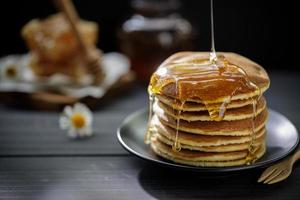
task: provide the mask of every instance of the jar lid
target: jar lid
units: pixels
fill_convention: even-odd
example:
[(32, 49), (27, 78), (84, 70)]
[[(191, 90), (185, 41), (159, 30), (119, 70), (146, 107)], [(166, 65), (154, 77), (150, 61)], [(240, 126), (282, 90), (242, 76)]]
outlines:
[(160, 16), (164, 15), (169, 14), (177, 10), (180, 6), (180, 1), (178, 0), (132, 0), (131, 2), (131, 6), (140, 14), (144, 15), (145, 16)]

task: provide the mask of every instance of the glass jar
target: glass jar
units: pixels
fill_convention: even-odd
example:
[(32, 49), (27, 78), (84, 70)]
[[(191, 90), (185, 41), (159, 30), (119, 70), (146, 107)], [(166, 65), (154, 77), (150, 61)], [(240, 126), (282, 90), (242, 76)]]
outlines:
[(175, 0), (133, 0), (131, 4), (135, 12), (128, 20), (123, 23), (119, 36), (120, 40), (120, 48), (123, 53), (129, 57), (131, 61), (132, 69), (136, 72), (138, 79), (148, 84), (148, 82), (151, 75), (163, 60), (164, 60), (169, 56), (176, 52), (186, 50), (192, 50), (192, 41), (194, 32), (190, 23), (176, 12), (179, 7), (179, 1)]

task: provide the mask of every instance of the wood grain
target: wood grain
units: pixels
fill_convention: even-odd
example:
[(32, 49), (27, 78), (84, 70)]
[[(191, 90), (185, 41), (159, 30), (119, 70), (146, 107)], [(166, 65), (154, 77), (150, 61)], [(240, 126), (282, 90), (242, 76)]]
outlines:
[(66, 200), (71, 199), (105, 199), (121, 199), (125, 200), (140, 199), (223, 199), (237, 200), (246, 199), (262, 199), (266, 200), (281, 199), (288, 200), (297, 199), (300, 195), (299, 185), (300, 183), (300, 168), (295, 169), (292, 176), (287, 180), (276, 185), (269, 186), (256, 183), (260, 171), (250, 171), (240, 174), (206, 175), (184, 171), (179, 171), (150, 164), (129, 156), (117, 157), (54, 157), (47, 158), (43, 157), (21, 158), (0, 158), (0, 199), (40, 199), (47, 200), (62, 199)]
[[(67, 200), (72, 199), (92, 200), (97, 199), (181, 199), (231, 199), (235, 200), (246, 199), (256, 200), (260, 199), (267, 200), (279, 199), (290, 200), (300, 199), (300, 171), (299, 162), (295, 167), (292, 175), (287, 180), (271, 186), (255, 183), (263, 170), (259, 169), (236, 174), (202, 174), (165, 168), (143, 161), (132, 156), (122, 149), (116, 138), (116, 129), (128, 114), (147, 105), (147, 95), (145, 87), (135, 86), (130, 92), (122, 93), (119, 97), (102, 104), (94, 114), (95, 118), (94, 126), (96, 133), (94, 137), (86, 140), (69, 140), (58, 127), (58, 118), (59, 112), (41, 112), (29, 110), (19, 110), (10, 107), (0, 106), (0, 199), (44, 200), (61, 199)], [(272, 72), (271, 77), (271, 88), (266, 94), (268, 106), (286, 115), (296, 126), (299, 131), (300, 125), (299, 103), (300, 95), (300, 75), (296, 73)]]
[(117, 154), (128, 154), (118, 143), (116, 135), (116, 131), (119, 126), (126, 116), (137, 109), (143, 108), (147, 101), (146, 102), (147, 97), (142, 88), (136, 88), (137, 93), (133, 93), (129, 94), (122, 99), (117, 99), (109, 104), (101, 110), (94, 112), (94, 121), (93, 125), (94, 133), (94, 137), (81, 140), (73, 140), (68, 138), (65, 131), (60, 130), (58, 122), (59, 116), (59, 112), (47, 112), (11, 110), (0, 110), (0, 155), (40, 155), (94, 155)]

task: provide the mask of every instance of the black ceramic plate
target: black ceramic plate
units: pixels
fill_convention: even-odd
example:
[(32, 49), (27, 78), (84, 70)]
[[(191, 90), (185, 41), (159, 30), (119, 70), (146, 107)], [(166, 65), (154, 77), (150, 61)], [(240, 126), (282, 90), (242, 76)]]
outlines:
[(135, 155), (143, 159), (159, 164), (166, 166), (190, 170), (210, 172), (238, 171), (248, 169), (261, 167), (265, 167), (289, 155), (297, 146), (299, 141), (299, 137), (296, 129), (292, 123), (285, 117), (281, 114), (273, 110), (269, 110), (269, 119), (267, 125), (267, 151), (265, 155), (260, 159), (251, 165), (247, 165), (235, 167), (226, 167), (222, 168), (208, 167), (197, 167), (180, 164), (175, 163), (162, 158), (158, 156), (153, 153), (149, 146), (144, 143), (144, 137), (146, 128), (147, 120), (147, 113), (146, 109), (144, 109), (133, 113), (126, 118), (118, 130), (118, 139), (121, 144), (126, 150)]

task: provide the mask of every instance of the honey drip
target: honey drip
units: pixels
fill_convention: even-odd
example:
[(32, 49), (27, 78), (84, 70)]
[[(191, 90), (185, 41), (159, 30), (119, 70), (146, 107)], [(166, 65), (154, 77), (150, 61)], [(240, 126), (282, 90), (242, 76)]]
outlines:
[(154, 95), (150, 92), (152, 91), (148, 91), (149, 93), (149, 107), (148, 120), (146, 134), (144, 140), (145, 143), (148, 144), (149, 144), (151, 140), (152, 134), (154, 131), (154, 127), (151, 126), (151, 122), (153, 115), (153, 111), (154, 99)]
[(174, 108), (174, 114), (176, 111), (176, 134), (172, 148), (175, 151), (180, 151), (181, 147), (178, 138), (181, 116), (183, 110), (184, 102), (192, 100), (200, 100), (205, 106), (211, 119), (215, 121), (220, 121), (224, 119), (228, 104), (230, 104), (232, 97), (240, 93), (255, 93), (252, 98), (253, 110), (251, 141), (249, 142), (248, 155), (246, 158), (246, 162), (250, 164), (256, 159), (254, 155), (256, 149), (254, 148), (255, 132), (256, 105), (261, 93), (260, 88), (253, 83), (249, 78), (245, 70), (239, 66), (230, 63), (224, 56), (216, 54), (214, 41), (213, 12), (213, 1), (211, 0), (211, 43), (212, 47), (209, 56), (205, 58), (201, 57), (197, 57), (197, 53), (181, 57), (176, 57), (161, 64), (151, 78), (148, 90), (150, 96), (150, 103), (148, 129), (145, 141), (149, 141), (152, 131), (149, 127), (152, 114), (153, 99), (155, 95), (165, 95), (174, 98), (176, 102), (181, 102), (180, 108), (176, 110)]
[(181, 103), (179, 110), (175, 111), (176, 113), (177, 111), (176, 118), (176, 131), (174, 143), (173, 142), (172, 149), (173, 151), (177, 151), (177, 152), (181, 150), (181, 145), (178, 139), (179, 137), (179, 132), (180, 122), (180, 118), (183, 108), (185, 102), (184, 101), (182, 102)]
[(255, 125), (255, 123), (254, 123), (257, 116), (257, 103), (261, 96), (261, 92), (259, 88), (258, 87), (258, 91), (259, 93), (257, 97), (252, 97), (252, 103), (253, 111), (251, 127), (251, 139), (248, 148), (248, 154), (246, 158), (246, 164), (249, 165), (253, 163), (257, 158), (255, 155), (255, 152), (258, 150), (254, 143), (256, 138)]

